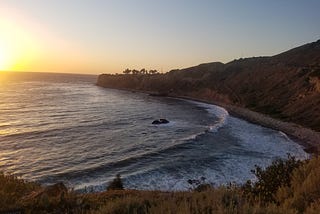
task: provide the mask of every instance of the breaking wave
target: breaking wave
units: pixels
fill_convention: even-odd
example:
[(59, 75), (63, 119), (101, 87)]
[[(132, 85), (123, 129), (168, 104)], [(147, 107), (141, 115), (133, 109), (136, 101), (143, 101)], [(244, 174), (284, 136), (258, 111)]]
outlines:
[[(186, 190), (190, 188), (187, 180), (205, 177), (207, 182), (213, 184), (221, 184), (231, 182), (241, 183), (254, 177), (249, 171), (256, 165), (266, 166), (276, 158), (286, 158), (288, 153), (303, 159), (308, 157), (301, 146), (292, 141), (289, 137), (280, 132), (255, 125), (229, 115), (225, 109), (209, 104), (163, 97), (153, 97), (143, 94), (100, 88), (94, 85), (93, 79), (69, 75), (57, 75), (53, 78), (42, 76), (39, 80), (14, 82), (0, 86), (0, 110), (6, 113), (0, 115), (0, 149), (1, 171), (16, 174), (27, 180), (35, 180), (44, 184), (50, 184), (61, 181), (78, 190), (82, 190), (88, 187), (98, 191), (103, 190), (116, 174), (120, 173), (126, 188), (172, 190)], [(163, 125), (151, 125), (152, 120), (166, 117), (171, 123)]]

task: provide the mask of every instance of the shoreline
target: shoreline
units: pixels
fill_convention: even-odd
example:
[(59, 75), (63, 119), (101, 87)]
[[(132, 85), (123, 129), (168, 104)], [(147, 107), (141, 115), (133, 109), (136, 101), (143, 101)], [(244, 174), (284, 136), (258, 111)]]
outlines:
[[(284, 133), (291, 139), (295, 142), (303, 146), (304, 151), (312, 155), (318, 155), (320, 152), (320, 133), (305, 127), (303, 127), (294, 123), (285, 122), (278, 119), (273, 118), (267, 115), (260, 113), (244, 108), (211, 100), (202, 99), (170, 93), (166, 95), (160, 95), (158, 96), (189, 100), (218, 106), (223, 108), (228, 111), (230, 115), (244, 120), (258, 125), (280, 131)], [(134, 93), (140, 93), (152, 95), (158, 93), (153, 91), (145, 91), (133, 89), (121, 88), (112, 88), (104, 87), (104, 88), (127, 91)]]
[(242, 119), (251, 123), (282, 132), (295, 142), (303, 146), (304, 151), (312, 155), (316, 155), (319, 154), (320, 148), (320, 133), (316, 132), (312, 130), (298, 125), (293, 123), (284, 122), (266, 115), (256, 112), (252, 111), (248, 109), (227, 104), (202, 99), (192, 98), (194, 97), (182, 96), (170, 95), (166, 97), (176, 98), (194, 101), (218, 106), (224, 108), (231, 116)]

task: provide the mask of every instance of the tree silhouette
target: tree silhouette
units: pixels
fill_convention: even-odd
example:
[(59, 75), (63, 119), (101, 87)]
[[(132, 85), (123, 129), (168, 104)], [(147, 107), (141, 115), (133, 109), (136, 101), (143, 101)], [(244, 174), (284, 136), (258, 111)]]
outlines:
[(150, 69), (149, 74), (157, 74), (159, 72), (156, 70), (151, 70)]
[(144, 68), (140, 70), (140, 74), (147, 74), (147, 70)]
[(117, 174), (113, 181), (109, 183), (108, 188), (107, 186), (107, 190), (122, 190), (124, 189), (120, 174)]
[(138, 70), (134, 69), (132, 70), (132, 74), (138, 74), (140, 72)]
[(131, 70), (127, 68), (127, 69), (123, 71), (123, 74), (130, 74), (130, 73), (135, 75), (138, 74), (144, 74), (142, 75), (149, 74), (155, 74), (160, 73), (156, 70), (149, 70), (149, 71), (144, 68), (140, 69), (142, 70), (137, 70), (135, 69)]
[(127, 69), (122, 72), (125, 74), (130, 74), (132, 71), (131, 70), (127, 68)]

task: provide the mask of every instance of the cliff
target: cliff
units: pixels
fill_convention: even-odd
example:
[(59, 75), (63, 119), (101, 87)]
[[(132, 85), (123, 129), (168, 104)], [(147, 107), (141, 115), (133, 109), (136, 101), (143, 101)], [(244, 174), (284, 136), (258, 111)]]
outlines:
[(98, 77), (97, 85), (105, 87), (134, 90), (149, 91), (164, 93), (176, 96), (184, 96), (227, 104), (245, 108), (268, 115), (286, 122), (293, 122), (320, 132), (320, 39), (318, 41), (301, 46), (277, 55), (269, 57), (255, 57), (235, 60), (225, 64), (218, 62), (202, 64), (189, 68), (173, 70), (165, 74), (145, 75), (115, 75), (103, 74)]

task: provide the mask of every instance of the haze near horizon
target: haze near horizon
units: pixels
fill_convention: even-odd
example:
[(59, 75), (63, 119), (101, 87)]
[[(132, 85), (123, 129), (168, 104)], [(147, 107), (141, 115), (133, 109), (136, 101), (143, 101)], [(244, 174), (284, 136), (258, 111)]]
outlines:
[(244, 57), (273, 55), (297, 46), (319, 39), (320, 2), (315, 0), (299, 1), (277, 1), (273, 0), (263, 2), (251, 0), (237, 1), (210, 1), (172, 0), (154, 1), (140, 0), (134, 1), (124, 0), (94, 1), (74, 0), (64, 1), (60, 0), (52, 1), (20, 0), (1, 0), (0, 5), (0, 71), (25, 71), (48, 72), (85, 73), (91, 74), (106, 73), (120, 73), (127, 68), (136, 69), (147, 68), (165, 72), (177, 68), (181, 68), (214, 61), (227, 62), (237, 58)]

